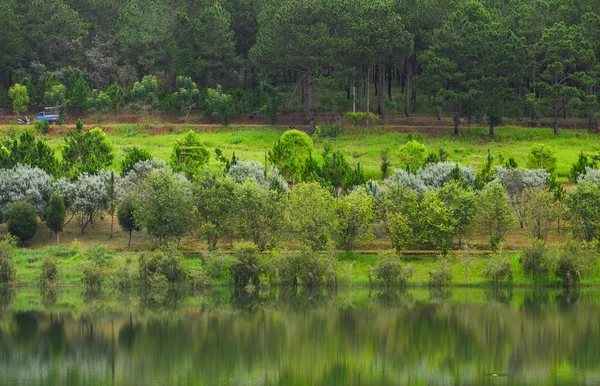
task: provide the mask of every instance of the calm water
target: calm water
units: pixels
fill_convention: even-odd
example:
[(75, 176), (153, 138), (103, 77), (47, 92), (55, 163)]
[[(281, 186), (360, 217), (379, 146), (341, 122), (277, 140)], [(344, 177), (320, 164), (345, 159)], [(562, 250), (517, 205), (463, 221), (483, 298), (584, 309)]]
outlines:
[(441, 294), (423, 290), (389, 293), (366, 289), (340, 289), (336, 292), (292, 293), (275, 290), (259, 294), (234, 293), (228, 289), (190, 294), (175, 292), (151, 296), (107, 294), (100, 298), (85, 297), (76, 289), (64, 289), (56, 293), (41, 294), (38, 289), (0, 290), (0, 385), (414, 385), (563, 385), (600, 384), (600, 289), (583, 289), (577, 293), (517, 289), (495, 293), (485, 290), (460, 288)]

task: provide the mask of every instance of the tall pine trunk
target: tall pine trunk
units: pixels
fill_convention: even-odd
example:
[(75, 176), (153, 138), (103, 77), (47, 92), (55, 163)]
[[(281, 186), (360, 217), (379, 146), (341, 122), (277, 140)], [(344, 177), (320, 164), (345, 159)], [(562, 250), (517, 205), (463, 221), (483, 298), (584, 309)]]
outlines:
[(383, 105), (384, 95), (384, 81), (385, 67), (383, 63), (379, 63), (377, 66), (377, 93), (378, 113), (383, 119), (384, 115), (384, 109)]
[(313, 92), (312, 73), (308, 71), (304, 76), (303, 80), (304, 102), (304, 118), (305, 124), (310, 125), (310, 134), (312, 135), (316, 130), (316, 125), (314, 108), (313, 103)]
[(406, 117), (408, 117), (410, 113), (410, 99), (411, 95), (410, 91), (410, 84), (412, 72), (411, 57), (406, 59), (404, 75), (405, 76), (404, 83), (404, 112)]

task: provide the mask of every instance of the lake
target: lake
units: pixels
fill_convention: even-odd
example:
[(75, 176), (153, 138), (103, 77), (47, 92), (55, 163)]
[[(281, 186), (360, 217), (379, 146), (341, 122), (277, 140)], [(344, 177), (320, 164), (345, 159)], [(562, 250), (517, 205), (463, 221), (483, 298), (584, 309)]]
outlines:
[(378, 289), (356, 288), (297, 292), (279, 289), (249, 293), (225, 288), (193, 293), (178, 291), (137, 294), (106, 293), (99, 297), (87, 296), (75, 287), (43, 292), (36, 288), (0, 289), (0, 385), (559, 385), (600, 384), (600, 289), (587, 289), (566, 293), (559, 290), (537, 289), (492, 290), (457, 287), (444, 292), (431, 292), (425, 289), (385, 292)]

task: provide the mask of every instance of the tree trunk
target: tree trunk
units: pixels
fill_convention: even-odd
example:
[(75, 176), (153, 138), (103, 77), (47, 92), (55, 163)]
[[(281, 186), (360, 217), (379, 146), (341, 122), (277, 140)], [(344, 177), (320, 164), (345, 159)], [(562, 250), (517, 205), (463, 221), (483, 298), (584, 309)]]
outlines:
[(315, 132), (316, 128), (315, 114), (314, 110), (313, 101), (313, 94), (312, 73), (309, 72), (304, 75), (303, 84), (304, 98), (304, 102), (305, 124), (310, 124), (310, 133), (311, 135)]
[(128, 248), (130, 248), (131, 241), (132, 237), (132, 229), (129, 230), (128, 244)]
[(59, 248), (60, 246), (60, 232), (56, 232), (57, 240), (57, 244)]
[(557, 106), (555, 106), (554, 109), (554, 117), (553, 126), (554, 134), (557, 135), (558, 135), (558, 128), (559, 114), (559, 110)]
[(454, 125), (453, 133), (455, 136), (459, 136), (460, 134), (459, 125), (460, 119), (458, 115), (455, 115), (453, 119)]
[(410, 95), (411, 97), (410, 89), (410, 85), (411, 73), (412, 69), (410, 56), (406, 61), (405, 69), (404, 76), (405, 74), (404, 87), (404, 112), (406, 117), (408, 117), (410, 112)]
[(381, 63), (376, 66), (378, 67), (377, 74), (377, 84), (378, 84), (377, 88), (378, 92), (377, 93), (378, 113), (383, 119), (384, 115), (384, 109), (383, 105), (384, 93), (384, 76), (385, 72), (384, 68), (384, 64)]
[(388, 97), (391, 101), (392, 97), (392, 87), (393, 75), (393, 71), (392, 66), (389, 66), (388, 73), (387, 71), (388, 81)]
[(110, 230), (110, 234), (109, 238), (112, 238), (113, 237), (113, 233), (114, 217), (114, 209), (111, 214), (111, 221)]
[(495, 125), (492, 118), (491, 120), (490, 118), (489, 135), (491, 138), (495, 137)]

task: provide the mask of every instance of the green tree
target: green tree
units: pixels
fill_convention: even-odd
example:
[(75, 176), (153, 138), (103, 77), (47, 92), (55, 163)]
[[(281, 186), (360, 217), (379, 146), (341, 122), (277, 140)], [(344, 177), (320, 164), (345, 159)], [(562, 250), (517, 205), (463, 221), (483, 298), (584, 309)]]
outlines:
[(176, 80), (178, 91), (173, 94), (173, 98), (177, 101), (178, 106), (181, 112), (185, 114), (186, 121), (192, 109), (198, 105), (200, 101), (200, 92), (197, 86), (190, 77), (178, 76)]
[(66, 209), (64, 201), (62, 197), (57, 193), (53, 193), (51, 196), (46, 210), (45, 221), (46, 224), (49, 229), (56, 234), (58, 247), (60, 245), (60, 234), (63, 230), (65, 220), (66, 216)]
[(125, 156), (121, 162), (121, 176), (125, 176), (138, 162), (143, 161), (151, 160), (152, 156), (147, 150), (139, 148), (135, 146), (128, 152), (127, 152)]
[(152, 111), (158, 102), (158, 98), (159, 80), (155, 76), (151, 75), (145, 75), (140, 82), (135, 82), (131, 90), (131, 94), (134, 99), (141, 104), (144, 111), (152, 112)]
[(235, 227), (235, 214), (237, 209), (236, 186), (233, 180), (229, 178), (220, 176), (214, 173), (206, 172), (198, 176), (197, 180), (194, 186), (194, 200), (200, 222), (200, 233), (204, 238), (207, 244), (210, 249), (215, 249), (219, 240), (225, 236), (232, 237)]
[(540, 240), (546, 240), (550, 225), (558, 218), (558, 208), (557, 201), (554, 195), (550, 190), (537, 188), (538, 189), (530, 189), (528, 188), (523, 191), (522, 201), (523, 209), (523, 222), (527, 230), (529, 230), (531, 236)]
[(399, 159), (400, 163), (404, 169), (411, 173), (416, 174), (417, 170), (424, 165), (426, 154), (426, 149), (424, 145), (414, 140), (412, 140), (399, 147)]
[(532, 169), (544, 169), (552, 174), (555, 171), (557, 162), (556, 156), (555, 156), (553, 151), (547, 146), (542, 144), (537, 144), (532, 146), (530, 151), (527, 157), (527, 168)]
[(575, 190), (568, 193), (565, 200), (567, 208), (567, 217), (570, 221), (575, 235), (588, 242), (596, 239), (600, 239), (598, 230), (600, 229), (600, 186), (585, 180), (580, 182)]
[(220, 85), (215, 89), (208, 88), (205, 99), (205, 111), (207, 115), (220, 118), (222, 126), (227, 126), (231, 117), (235, 112), (235, 106), (233, 98), (231, 95), (224, 93)]
[(88, 99), (91, 93), (90, 88), (88, 84), (83, 77), (79, 77), (75, 83), (70, 91), (69, 98), (69, 107), (75, 111), (79, 112), (83, 112), (87, 110), (88, 106)]
[(335, 200), (331, 194), (317, 183), (299, 183), (291, 191), (285, 199), (284, 212), (284, 219), (290, 231), (297, 236), (298, 240), (305, 246), (315, 251), (324, 249), (336, 228), (338, 220), (335, 213)]
[(310, 156), (313, 148), (313, 141), (307, 134), (298, 130), (292, 129), (285, 132), (276, 143), (273, 148), (268, 154), (268, 158), (271, 164), (275, 165), (286, 179), (290, 180), (298, 177), (302, 167)]
[(33, 207), (30, 203), (22, 202), (17, 202), (13, 204), (9, 213), (7, 222), (8, 226), (8, 232), (18, 238), (23, 244), (34, 236), (38, 227), (38, 218)]
[(479, 195), (476, 202), (477, 213), (475, 219), (476, 222), (488, 237), (492, 248), (496, 249), (512, 225), (514, 220), (510, 203), (508, 196), (504, 187), (497, 179), (485, 185)]
[(355, 190), (349, 194), (337, 200), (336, 211), (338, 219), (338, 227), (336, 231), (336, 237), (339, 246), (343, 248), (347, 251), (351, 251), (356, 241), (367, 240), (374, 237), (371, 231), (371, 227), (376, 218), (375, 203), (373, 197), (363, 191)]
[(261, 251), (266, 248), (268, 244), (273, 244), (277, 239), (280, 232), (281, 224), (281, 206), (280, 197), (278, 193), (263, 186), (253, 179), (249, 179), (235, 187), (235, 195), (237, 199), (238, 208), (240, 233), (251, 238), (254, 243)]
[(281, 94), (280, 89), (264, 81), (261, 85), (263, 93), (265, 94), (267, 99), (266, 103), (262, 106), (260, 112), (268, 118), (270, 124), (275, 125), (282, 108), (283, 102)]
[(10, 88), (8, 94), (12, 102), (13, 110), (15, 114), (19, 114), (27, 110), (28, 104), (29, 106), (30, 99), (27, 88), (22, 85), (17, 83)]
[(135, 210), (135, 200), (133, 196), (128, 195), (124, 198), (120, 204), (117, 209), (117, 217), (119, 225), (124, 231), (128, 233), (128, 249), (131, 245), (132, 233), (134, 231), (139, 231), (140, 227), (137, 223), (134, 216)]
[(15, 269), (13, 261), (13, 257), (14, 251), (16, 244), (16, 239), (10, 235), (5, 235), (0, 241), (0, 284), (9, 284), (14, 282), (16, 277), (15, 273)]
[(45, 93), (44, 98), (46, 106), (50, 106), (54, 107), (57, 106), (62, 107), (67, 106), (69, 102), (67, 98), (67, 90), (65, 86), (61, 84), (57, 84), (50, 87)]
[(4, 142), (4, 146), (10, 154), (9, 163), (3, 167), (15, 166), (18, 164), (24, 164), (37, 167), (52, 175), (57, 176), (60, 171), (60, 166), (58, 161), (55, 156), (54, 151), (44, 139), (38, 138), (34, 130), (25, 130), (16, 137), (8, 137)]
[(191, 185), (188, 181), (168, 171), (156, 170), (151, 173), (141, 181), (135, 198), (134, 219), (138, 226), (147, 230), (149, 235), (156, 238), (161, 246), (175, 239), (177, 240), (189, 233), (194, 222), (194, 209)]
[(70, 130), (65, 138), (65, 145), (63, 149), (63, 160), (65, 167), (65, 171), (72, 176), (76, 176), (82, 173), (95, 173), (102, 169), (107, 168), (112, 165), (114, 156), (113, 151), (113, 147), (106, 135), (100, 128), (95, 128), (84, 132), (82, 123), (76, 130)]
[(209, 153), (205, 146), (202, 143), (199, 136), (193, 131), (191, 130), (186, 133), (182, 139), (176, 141), (171, 155), (170, 164), (175, 172), (183, 172), (189, 179), (197, 174), (201, 167), (207, 163), (209, 159)]

